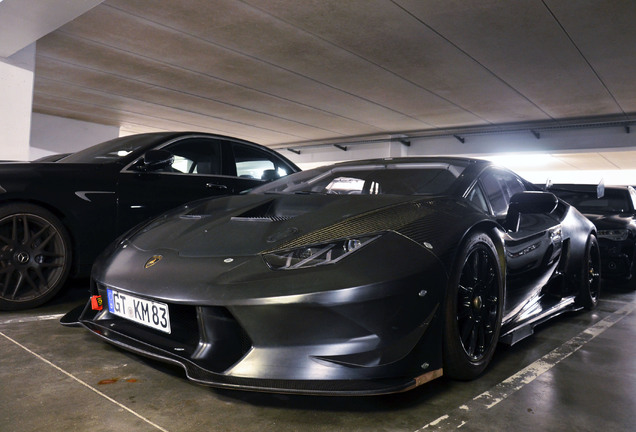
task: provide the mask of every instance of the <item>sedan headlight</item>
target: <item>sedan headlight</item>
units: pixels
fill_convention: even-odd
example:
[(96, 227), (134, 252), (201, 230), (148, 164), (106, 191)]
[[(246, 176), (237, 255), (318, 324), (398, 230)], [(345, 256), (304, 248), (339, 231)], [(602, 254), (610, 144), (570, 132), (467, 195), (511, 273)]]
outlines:
[(615, 241), (623, 241), (627, 239), (629, 235), (629, 230), (625, 229), (619, 229), (615, 230), (598, 230), (598, 238), (604, 238)]
[(263, 255), (265, 261), (272, 270), (287, 270), (311, 267), (335, 263), (378, 238), (380, 236), (366, 236), (347, 239), (335, 240), (328, 243), (308, 246), (287, 250), (268, 253)]

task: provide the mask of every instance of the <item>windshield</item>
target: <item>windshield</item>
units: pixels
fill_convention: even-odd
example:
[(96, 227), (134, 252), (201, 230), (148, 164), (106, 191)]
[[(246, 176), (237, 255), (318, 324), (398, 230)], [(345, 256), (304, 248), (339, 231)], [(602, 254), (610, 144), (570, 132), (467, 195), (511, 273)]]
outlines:
[(329, 166), (301, 172), (285, 177), (255, 189), (249, 193), (338, 194), (342, 195), (369, 194), (428, 195), (445, 193), (464, 170), (463, 166), (434, 162), (436, 163), (404, 163), (349, 166)]
[(142, 135), (133, 135), (125, 137), (117, 138), (88, 148), (72, 154), (58, 161), (58, 163), (108, 163), (117, 161), (140, 149), (148, 144), (148, 138)]
[(583, 213), (622, 213), (631, 211), (630, 205), (628, 200), (629, 198), (627, 191), (607, 190), (602, 198), (597, 198), (596, 192), (588, 192), (549, 190), (560, 198), (567, 202), (578, 210)]

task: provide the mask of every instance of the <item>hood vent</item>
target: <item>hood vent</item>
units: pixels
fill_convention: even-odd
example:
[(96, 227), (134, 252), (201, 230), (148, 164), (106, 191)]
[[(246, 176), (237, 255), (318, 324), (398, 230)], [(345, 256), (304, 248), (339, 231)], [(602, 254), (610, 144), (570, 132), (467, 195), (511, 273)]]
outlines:
[(276, 222), (288, 220), (294, 218), (290, 216), (284, 217), (286, 216), (276, 217), (250, 217), (238, 216), (236, 217), (232, 217), (231, 220), (236, 221), (251, 221), (272, 222)]
[(277, 209), (275, 203), (275, 199), (264, 203), (232, 218), (232, 220), (243, 220), (258, 221), (275, 222), (289, 220), (297, 215), (282, 214), (282, 212)]

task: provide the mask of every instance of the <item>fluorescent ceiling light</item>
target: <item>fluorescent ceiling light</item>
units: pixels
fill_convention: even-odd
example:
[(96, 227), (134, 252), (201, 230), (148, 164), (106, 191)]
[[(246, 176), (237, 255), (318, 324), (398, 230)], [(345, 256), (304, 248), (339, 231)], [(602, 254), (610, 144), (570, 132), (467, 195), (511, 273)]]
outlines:
[(555, 160), (550, 154), (536, 153), (519, 153), (515, 154), (502, 154), (483, 157), (489, 160), (496, 164), (517, 169), (523, 168), (546, 167), (555, 162)]

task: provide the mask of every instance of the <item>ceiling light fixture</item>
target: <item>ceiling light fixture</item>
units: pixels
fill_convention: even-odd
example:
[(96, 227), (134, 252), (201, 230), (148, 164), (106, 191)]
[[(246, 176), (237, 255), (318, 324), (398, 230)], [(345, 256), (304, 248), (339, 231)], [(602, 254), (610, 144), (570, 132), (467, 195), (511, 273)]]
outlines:
[(555, 162), (555, 160), (550, 154), (540, 153), (533, 154), (523, 153), (519, 153), (517, 154), (503, 154), (487, 156), (483, 156), (484, 159), (487, 159), (498, 165), (504, 166), (514, 170), (533, 167), (544, 167), (548, 170), (550, 164)]

